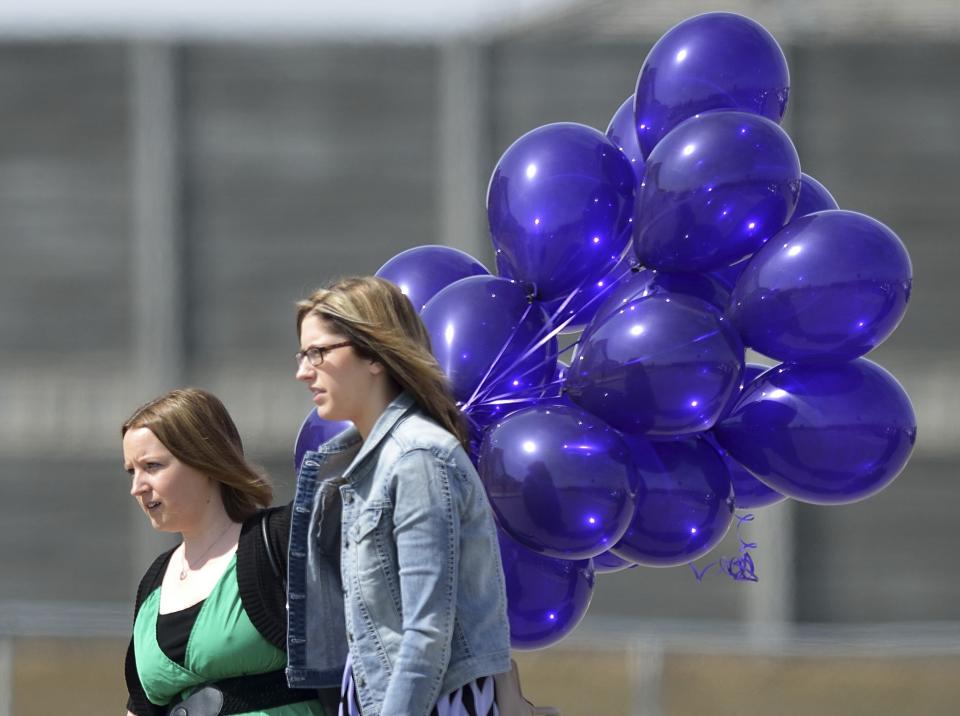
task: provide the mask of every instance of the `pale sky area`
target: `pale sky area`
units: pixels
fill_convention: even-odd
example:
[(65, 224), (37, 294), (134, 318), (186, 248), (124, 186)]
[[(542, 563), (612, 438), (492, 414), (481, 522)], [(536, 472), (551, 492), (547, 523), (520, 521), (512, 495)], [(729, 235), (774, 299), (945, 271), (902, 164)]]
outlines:
[(233, 36), (273, 34), (330, 37), (384, 37), (426, 39), (452, 35), (490, 32), (504, 24), (533, 19), (575, 4), (578, 0), (351, 0), (347, 2), (331, 2), (324, 0), (271, 0), (265, 3), (242, 0), (165, 0), (156, 4), (124, 0), (1, 0), (0, 5), (0, 35), (29, 37), (59, 35)]

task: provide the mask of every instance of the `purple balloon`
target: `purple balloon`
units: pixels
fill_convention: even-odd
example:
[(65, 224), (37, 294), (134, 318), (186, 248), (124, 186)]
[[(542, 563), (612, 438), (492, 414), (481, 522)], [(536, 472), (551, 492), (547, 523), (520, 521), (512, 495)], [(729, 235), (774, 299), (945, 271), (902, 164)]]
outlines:
[(757, 509), (779, 503), (787, 499), (785, 495), (778, 492), (759, 480), (717, 444), (716, 446), (728, 469), (733, 489), (733, 498), (735, 509)]
[[(796, 208), (790, 220), (792, 222), (808, 214), (820, 211), (838, 209), (837, 203), (827, 189), (815, 179), (807, 174), (801, 173), (801, 186)], [(750, 260), (749, 256), (732, 265), (712, 271), (709, 275), (721, 282), (728, 291), (732, 291), (738, 280), (745, 270)]]
[(573, 402), (606, 421), (615, 428), (629, 433), (668, 436), (683, 435), (710, 429), (739, 383), (744, 361), (743, 348), (735, 330), (712, 306), (696, 298), (673, 294), (655, 294), (629, 302), (616, 312), (589, 326), (582, 339), (565, 383), (565, 389)]
[(295, 442), (294, 455), (294, 469), (299, 472), (305, 452), (317, 450), (320, 445), (352, 426), (351, 421), (332, 421), (320, 418), (315, 409), (311, 409), (304, 420), (300, 428)]
[(536, 552), (564, 559), (585, 559), (604, 552), (621, 537), (629, 522), (642, 484), (630, 461), (630, 452), (620, 435), (595, 417), (574, 406), (548, 403), (509, 414), (489, 430), (481, 446), (480, 474), (499, 524), (515, 539)]
[(604, 134), (615, 144), (631, 163), (638, 187), (642, 180), (645, 169), (644, 157), (639, 146), (636, 125), (634, 117), (634, 110), (635, 96), (631, 95), (621, 105), (612, 118)]
[(519, 650), (530, 650), (548, 647), (560, 641), (574, 629), (588, 609), (592, 596), (595, 578), (592, 560), (562, 560), (535, 553), (515, 541), (502, 530), (497, 530), (506, 584), (507, 608), (512, 648)]
[(794, 212), (800, 188), (801, 173), (798, 155), (788, 136), (778, 125), (760, 116), (742, 112), (714, 111), (686, 120), (664, 137), (648, 157), (645, 178), (638, 191), (635, 205), (634, 248), (641, 263), (650, 268), (671, 271), (708, 271), (725, 267), (753, 253), (784, 225)]
[(713, 12), (692, 17), (678, 24), (665, 33), (649, 52), (638, 77), (634, 111), (639, 145), (647, 158), (660, 140), (685, 119), (709, 110), (728, 109), (752, 112), (779, 123), (785, 113), (790, 83), (786, 58), (773, 36), (756, 21), (733, 13)]
[(591, 321), (606, 298), (627, 276), (631, 272), (635, 259), (631, 250), (608, 274), (573, 291), (571, 295), (566, 296), (546, 302), (543, 306), (552, 323), (558, 327), (565, 323), (561, 333), (571, 333), (580, 331)]
[(796, 208), (792, 217), (791, 221), (815, 212), (838, 209), (839, 205), (827, 189), (813, 177), (803, 173), (801, 177), (801, 187)]
[(905, 466), (916, 440), (916, 421), (910, 400), (894, 377), (877, 365), (863, 358), (832, 366), (785, 364), (770, 370), (748, 386), (731, 415), (713, 430), (721, 446), (766, 484), (790, 498), (816, 504), (843, 504), (865, 499), (887, 486)]
[(727, 468), (720, 455), (707, 441), (695, 438), (662, 442), (652, 442), (635, 437), (628, 439), (635, 465), (642, 476), (647, 489), (643, 498), (639, 500), (629, 527), (621, 540), (612, 549), (613, 554), (629, 561), (646, 566), (665, 567), (686, 564), (707, 553), (720, 542), (730, 526), (733, 512), (733, 494)]
[[(730, 455), (717, 441), (713, 433), (709, 431), (701, 435), (719, 452), (727, 467), (733, 487), (735, 508), (754, 509), (771, 505), (783, 501), (786, 497), (760, 481)], [(746, 388), (771, 367), (756, 363), (746, 363), (740, 384), (732, 396), (721, 415), (721, 421), (729, 415)]]
[(720, 446), (712, 432), (707, 432), (702, 434), (703, 439), (709, 442), (721, 456), (728, 470), (733, 490), (733, 497), (734, 507), (738, 509), (756, 509), (768, 506), (784, 501), (786, 497), (759, 480)]
[(637, 567), (637, 564), (623, 559), (615, 555), (612, 552), (608, 551), (593, 557), (594, 568), (596, 573), (614, 573)]
[(709, 272), (707, 275), (719, 282), (727, 290), (729, 299), (729, 294), (732, 290), (740, 276), (746, 268), (751, 258), (747, 257), (734, 264)]
[(574, 407), (573, 403), (562, 392), (562, 386), (569, 366), (558, 359), (552, 381), (544, 384), (543, 390), (535, 391), (528, 395), (522, 395), (484, 401), (475, 401), (469, 406), (464, 407), (463, 412), (471, 429), (476, 429), (476, 463), (479, 459), (480, 444), (488, 429), (512, 413), (529, 408), (536, 407), (549, 402)]
[(487, 195), (487, 210), (498, 269), (502, 276), (535, 283), (537, 299), (547, 301), (558, 298), (607, 273), (619, 260), (630, 237), (627, 229), (632, 216), (635, 179), (629, 161), (607, 137), (593, 128), (573, 123), (556, 123), (534, 129), (515, 141), (500, 158), (491, 178)]
[(469, 453), (475, 465), (479, 467), (480, 449), (485, 435), (491, 427), (512, 413), (529, 408), (535, 407), (548, 402), (575, 407), (566, 395), (560, 391), (569, 366), (558, 360), (553, 380), (547, 385), (545, 390), (535, 395), (507, 398), (482, 402), (476, 402), (463, 411), (467, 419), (469, 434)]
[(547, 318), (542, 309), (528, 300), (527, 288), (517, 282), (494, 276), (474, 276), (459, 280), (443, 289), (428, 302), (420, 314), (429, 334), (434, 355), (450, 380), (457, 401), (468, 401), (476, 393), (478, 403), (486, 398), (523, 393), (552, 379), (555, 370), (557, 351), (556, 339), (552, 339), (532, 352), (531, 356), (523, 357), (538, 336), (546, 335)]
[(746, 344), (763, 354), (782, 361), (840, 362), (862, 356), (889, 337), (904, 315), (911, 290), (912, 268), (908, 253), (899, 238), (889, 228), (874, 219), (855, 212), (836, 210), (816, 213), (790, 223), (753, 257), (733, 291), (729, 315)]
[(614, 288), (610, 290), (603, 303), (596, 311), (595, 322), (601, 321), (633, 301), (653, 294), (680, 294), (704, 300), (722, 313), (726, 310), (730, 296), (729, 290), (713, 277), (701, 274), (665, 272), (648, 269), (639, 269), (617, 282)]
[[(539, 405), (542, 401), (539, 396), (508, 398), (482, 403), (474, 403), (463, 411), (468, 423), (469, 441), (469, 453), (472, 460), (479, 470), (480, 451), (484, 438), (491, 427), (509, 415), (520, 410)], [(560, 365), (559, 360), (553, 382), (557, 381), (556, 374), (560, 374)]]
[(719, 420), (722, 420), (731, 413), (736, 403), (744, 392), (745, 388), (771, 367), (757, 363), (745, 363), (743, 372), (738, 385), (731, 395), (726, 405), (722, 411)]
[(418, 311), (441, 289), (462, 278), (477, 275), (489, 275), (487, 269), (477, 260), (465, 252), (450, 247), (437, 245), (422, 245), (403, 251), (389, 260), (377, 271), (376, 276), (387, 279), (397, 285), (410, 300)]

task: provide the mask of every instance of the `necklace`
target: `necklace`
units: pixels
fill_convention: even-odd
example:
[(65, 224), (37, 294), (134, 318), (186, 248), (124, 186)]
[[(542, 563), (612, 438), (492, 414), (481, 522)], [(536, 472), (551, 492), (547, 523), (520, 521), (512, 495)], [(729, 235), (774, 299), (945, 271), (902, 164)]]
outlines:
[[(191, 571), (192, 571), (186, 561), (186, 546), (184, 542), (184, 547), (181, 559), (181, 570), (179, 574), (179, 579), (182, 581), (186, 579)], [(225, 530), (219, 534), (219, 535), (200, 556), (196, 561), (200, 563), (203, 559), (231, 528), (234, 523), (230, 522)]]

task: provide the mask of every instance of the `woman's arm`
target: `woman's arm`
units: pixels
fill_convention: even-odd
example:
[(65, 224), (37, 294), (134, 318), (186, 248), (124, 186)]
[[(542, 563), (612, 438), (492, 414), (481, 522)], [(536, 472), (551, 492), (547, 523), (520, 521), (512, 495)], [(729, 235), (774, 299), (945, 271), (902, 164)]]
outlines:
[(427, 716), (435, 705), (450, 656), (454, 622), (459, 563), (459, 512), (445, 464), (427, 450), (417, 450), (403, 456), (397, 463), (393, 531), (397, 551), (403, 624), (403, 633), (397, 659), (385, 693), (380, 716)]

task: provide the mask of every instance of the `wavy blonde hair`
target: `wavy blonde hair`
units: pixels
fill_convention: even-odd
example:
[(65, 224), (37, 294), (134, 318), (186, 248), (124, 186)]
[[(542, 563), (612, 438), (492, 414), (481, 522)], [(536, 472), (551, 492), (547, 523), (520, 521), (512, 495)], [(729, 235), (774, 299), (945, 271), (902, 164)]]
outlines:
[(121, 426), (121, 437), (134, 428), (148, 428), (167, 449), (180, 461), (219, 483), (224, 506), (231, 521), (242, 523), (260, 509), (272, 503), (273, 490), (268, 477), (245, 460), (241, 438), (235, 424), (221, 401), (211, 393), (197, 388), (175, 389), (138, 408)]
[(316, 291), (306, 299), (297, 303), (297, 337), (306, 316), (315, 315), (329, 321), (351, 341), (355, 350), (361, 357), (381, 363), (389, 376), (400, 388), (410, 393), (422, 409), (439, 424), (451, 433), (466, 447), (468, 434), (465, 420), (455, 401), (447, 378), (431, 351), (430, 338), (424, 325), (412, 304), (396, 285), (384, 279), (368, 276), (342, 279)]

